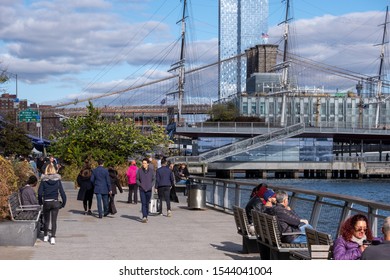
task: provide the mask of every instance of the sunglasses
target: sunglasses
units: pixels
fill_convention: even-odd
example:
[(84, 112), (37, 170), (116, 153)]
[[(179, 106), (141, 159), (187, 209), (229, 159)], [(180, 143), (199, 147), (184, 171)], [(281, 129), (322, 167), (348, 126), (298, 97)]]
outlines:
[(368, 229), (366, 228), (361, 227), (353, 229), (356, 231), (354, 232), (363, 232), (361, 231), (367, 232)]

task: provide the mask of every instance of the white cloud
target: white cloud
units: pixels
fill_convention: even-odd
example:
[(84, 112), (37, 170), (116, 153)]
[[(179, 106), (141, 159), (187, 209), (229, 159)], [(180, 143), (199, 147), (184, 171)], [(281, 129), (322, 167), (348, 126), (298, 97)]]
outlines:
[[(53, 81), (63, 82), (64, 88), (69, 82), (82, 85), (86, 79), (79, 76), (89, 71), (99, 72), (102, 77), (114, 69), (128, 67), (126, 72), (121, 73), (121, 79), (117, 76), (94, 81), (86, 88), (86, 92), (104, 92), (114, 88), (125, 87), (135, 82), (137, 74), (145, 76), (144, 80), (157, 79), (164, 76), (172, 63), (178, 60), (180, 47), (179, 34), (164, 22), (148, 20), (143, 21), (124, 17), (118, 10), (117, 4), (126, 11), (135, 11), (140, 14), (152, 14), (147, 8), (151, 1), (139, 0), (115, 0), (111, 1), (97, 0), (73, 0), (33, 1), (30, 6), (25, 5), (26, 1), (18, 0), (2, 0), (0, 6), (0, 68), (6, 68), (11, 72), (19, 74), (22, 82), (35, 84)], [(374, 45), (380, 43), (382, 30), (377, 26), (384, 22), (384, 14), (372, 12), (350, 14), (338, 17), (326, 15), (308, 20), (297, 20), (292, 28), (290, 46), (295, 49), (298, 55), (324, 63), (352, 70), (361, 73), (376, 73), (380, 47)], [(217, 61), (218, 51), (217, 37), (206, 40), (197, 40), (187, 50), (187, 62), (192, 62), (196, 66), (209, 64)], [(279, 42), (284, 26), (270, 27), (270, 43)], [(215, 78), (216, 70), (208, 75)], [(171, 43), (178, 39), (175, 49)]]

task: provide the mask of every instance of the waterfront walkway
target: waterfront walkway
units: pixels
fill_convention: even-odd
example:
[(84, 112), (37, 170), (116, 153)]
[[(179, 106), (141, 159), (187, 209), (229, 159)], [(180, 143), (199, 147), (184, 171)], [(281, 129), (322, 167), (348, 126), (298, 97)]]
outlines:
[[(76, 200), (77, 192), (71, 182), (64, 182), (65, 189), (68, 199), (66, 207), (59, 212), (56, 246), (42, 241), (44, 236), (40, 236), (34, 247), (20, 247), (10, 246), (0, 247), (0, 259), (7, 260), (148, 260), (152, 259), (161, 260), (259, 260), (259, 254), (244, 254), (240, 253), (242, 242), (241, 236), (237, 234), (233, 216), (228, 214), (211, 209), (201, 210), (188, 210), (186, 198), (179, 193), (179, 203), (172, 203), (172, 217), (160, 216), (150, 216), (147, 225), (140, 222), (141, 211), (140, 213), (141, 204), (127, 204), (127, 188), (122, 194), (118, 193), (116, 197), (117, 214), (100, 219), (96, 218), (97, 213), (95, 199), (93, 206), (95, 216), (85, 216), (82, 210), (82, 202)], [(164, 214), (166, 214), (165, 201), (163, 205)]]

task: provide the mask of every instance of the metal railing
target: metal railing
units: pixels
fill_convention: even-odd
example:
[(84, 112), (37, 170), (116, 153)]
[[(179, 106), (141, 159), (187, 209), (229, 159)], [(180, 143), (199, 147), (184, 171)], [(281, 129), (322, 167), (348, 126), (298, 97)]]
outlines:
[[(356, 197), (325, 192), (288, 187), (271, 186), (274, 191), (282, 190), (289, 193), (290, 205), (298, 215), (303, 218), (308, 219), (311, 225), (318, 230), (331, 234), (333, 238), (336, 238), (341, 224), (344, 219), (351, 215), (362, 213), (368, 217), (374, 236), (377, 236), (380, 231), (384, 218), (390, 216), (390, 205)], [(195, 184), (204, 184), (207, 186), (206, 191), (206, 202), (208, 206), (228, 213), (232, 213), (233, 204), (245, 208), (252, 190), (258, 183), (249, 181), (231, 180), (203, 177), (191, 176)]]
[[(278, 124), (274, 124), (267, 122), (203, 122), (199, 123), (195, 123), (190, 126), (177, 127), (177, 132), (190, 132), (197, 133), (195, 132), (216, 133), (216, 132), (223, 133), (238, 133), (255, 135), (267, 133), (283, 128)], [(305, 132), (329, 133), (327, 132), (345, 133), (370, 134), (383, 135), (390, 135), (390, 126), (385, 125), (378, 128), (366, 125), (357, 126), (355, 122), (334, 122), (324, 121), (326, 122), (310, 123), (302, 123), (305, 128)], [(296, 124), (288, 124), (292, 126)]]
[(288, 138), (301, 134), (304, 130), (304, 124), (299, 123), (291, 126), (268, 132), (267, 134), (263, 134), (236, 142), (227, 145), (219, 148), (213, 149), (198, 156), (184, 157), (175, 157), (170, 159), (176, 162), (189, 162), (187, 161), (206, 163), (220, 160), (225, 158), (231, 156), (251, 150), (262, 146), (277, 140)]

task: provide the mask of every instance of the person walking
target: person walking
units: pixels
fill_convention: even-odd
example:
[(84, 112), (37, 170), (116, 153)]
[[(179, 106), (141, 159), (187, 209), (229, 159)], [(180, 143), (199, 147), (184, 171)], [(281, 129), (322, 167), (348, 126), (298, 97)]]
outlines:
[(128, 168), (126, 173), (128, 180), (128, 186), (129, 190), (128, 195), (128, 203), (132, 203), (137, 204), (138, 200), (138, 188), (136, 180), (136, 176), (138, 168), (136, 165), (136, 161), (135, 160), (131, 160), (129, 168)]
[[(65, 207), (67, 199), (66, 195), (63, 188), (61, 180), (61, 176), (58, 174), (54, 164), (51, 163), (46, 166), (45, 174), (41, 176), (41, 182), (38, 191), (38, 201), (40, 205), (43, 205), (43, 218), (45, 222), (44, 225), (44, 242), (49, 241), (48, 229), (49, 225), (49, 220), (51, 223), (51, 233), (50, 242), (53, 246), (55, 244), (55, 240), (57, 227), (57, 220), (59, 209)], [(58, 198), (60, 194), (62, 203)]]
[(84, 215), (92, 215), (92, 210), (91, 212), (94, 191), (94, 187), (91, 181), (92, 171), (92, 169), (88, 161), (86, 160), (83, 167), (80, 172), (76, 180), (79, 187), (78, 195), (77, 196), (77, 200), (79, 200), (83, 201), (84, 213)]
[(159, 214), (162, 215), (162, 202), (164, 197), (164, 201), (165, 199), (167, 210), (167, 217), (171, 217), (172, 216), (170, 200), (170, 193), (171, 187), (174, 187), (175, 183), (174, 175), (171, 169), (167, 166), (167, 162), (166, 158), (162, 158), (161, 163), (161, 167), (157, 169), (156, 176), (156, 187), (160, 201), (158, 205), (158, 209), (157, 209)]
[[(103, 159), (98, 159), (98, 166), (92, 171), (91, 180), (94, 187), (94, 192), (96, 196), (98, 212), (98, 216), (100, 219), (104, 216), (106, 216), (109, 214), (109, 210), (108, 206), (109, 200), (108, 201), (109, 195), (112, 193), (111, 188), (111, 183), (109, 173), (107, 169), (103, 167), (104, 163)], [(101, 206), (103, 202), (103, 207)]]
[(153, 186), (154, 188), (156, 178), (154, 169), (149, 167), (149, 162), (148, 158), (144, 158), (142, 161), (142, 166), (137, 172), (136, 176), (136, 180), (137, 184), (139, 187), (141, 202), (142, 206), (141, 205), (142, 215), (142, 220), (143, 224), (148, 222), (148, 218), (149, 210), (148, 208), (151, 197)]
[(115, 200), (115, 196), (117, 193), (117, 188), (119, 189), (120, 193), (123, 193), (123, 190), (120, 184), (120, 182), (118, 176), (118, 172), (114, 169), (115, 168), (111, 166), (108, 168), (109, 176), (110, 174), (111, 186), (111, 193), (109, 196), (109, 211), (111, 214), (115, 214), (116, 213)]

